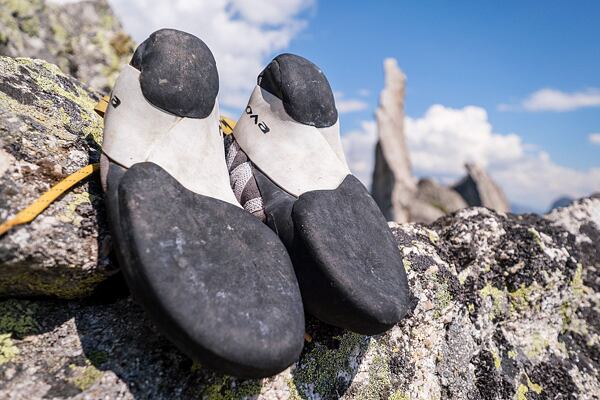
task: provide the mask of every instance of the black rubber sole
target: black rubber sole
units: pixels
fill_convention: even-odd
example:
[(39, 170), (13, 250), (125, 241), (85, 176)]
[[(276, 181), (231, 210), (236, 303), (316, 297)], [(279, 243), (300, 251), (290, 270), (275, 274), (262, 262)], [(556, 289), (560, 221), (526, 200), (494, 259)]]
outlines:
[(398, 322), (409, 311), (409, 290), (400, 252), (384, 217), (365, 187), (352, 175), (347, 176), (338, 189), (307, 192), (296, 198), (286, 193), (259, 171), (256, 176), (266, 207), (267, 223), (279, 236), (286, 245), (291, 256), (302, 294), (305, 310), (324, 322), (362, 334), (369, 335), (382, 333)]
[(259, 378), (276, 374), (297, 360), (303, 347), (304, 319), (301, 298), (293, 268), (285, 249), (276, 235), (258, 220), (240, 208), (224, 202), (188, 191), (160, 167), (152, 163), (139, 163), (127, 170), (111, 164), (107, 180), (107, 199), (110, 227), (115, 236), (116, 248), (121, 267), (134, 297), (141, 303), (165, 336), (192, 358), (220, 372), (246, 378)]

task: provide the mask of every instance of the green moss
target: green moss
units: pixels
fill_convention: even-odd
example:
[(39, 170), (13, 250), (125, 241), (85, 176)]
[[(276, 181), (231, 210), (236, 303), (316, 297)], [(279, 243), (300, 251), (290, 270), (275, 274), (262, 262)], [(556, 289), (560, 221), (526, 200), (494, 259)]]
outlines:
[(21, 22), (21, 26), (22, 30), (30, 36), (35, 37), (39, 36), (40, 28), (40, 23), (39, 18), (35, 17), (26, 18)]
[(74, 365), (70, 365), (71, 370), (74, 372), (75, 376), (69, 379), (69, 383), (70, 382), (77, 387), (82, 391), (89, 389), (92, 385), (102, 377), (103, 373), (92, 365), (87, 365), (83, 367), (78, 367)]
[(504, 313), (506, 308), (507, 300), (505, 292), (499, 289), (494, 287), (488, 282), (479, 292), (481, 298), (485, 300), (486, 297), (491, 297), (493, 301), (493, 313), (498, 315)]
[(0, 8), (2, 11), (3, 19), (12, 18), (11, 29), (19, 30), (27, 34), (27, 35), (36, 37), (39, 36), (40, 28), (40, 21), (37, 15), (38, 14), (43, 11), (44, 6), (42, 2), (38, 0), (0, 0)]
[(408, 259), (404, 258), (402, 260), (404, 268), (407, 273), (411, 270), (412, 264)]
[(532, 227), (528, 229), (528, 233), (529, 233), (536, 244), (539, 247), (543, 250), (545, 249), (545, 246), (543, 242), (540, 233), (534, 228)]
[(410, 397), (403, 392), (399, 390), (397, 390), (387, 399), (390, 400), (410, 400)]
[(501, 359), (497, 352), (493, 350), (491, 352), (494, 363), (496, 370), (499, 370), (501, 367)]
[(449, 291), (448, 283), (444, 280), (439, 281), (436, 274), (433, 279), (436, 284), (435, 299), (435, 308), (433, 316), (437, 319), (441, 317), (446, 309), (451, 303), (452, 299), (452, 295)]
[(515, 360), (517, 356), (517, 352), (514, 350), (509, 350), (507, 354), (508, 354), (508, 357), (514, 360)]
[(64, 43), (66, 42), (68, 38), (68, 34), (66, 30), (62, 24), (60, 22), (56, 21), (52, 21), (50, 28), (53, 34), (55, 40), (60, 43)]
[[(41, 73), (40, 73), (33, 76), (37, 86), (43, 91), (50, 94), (59, 96), (70, 100), (84, 109), (93, 109), (95, 105), (93, 100), (79, 87), (75, 93), (73, 91), (67, 90), (57, 81), (54, 78), (59, 75), (66, 77), (56, 65), (38, 60), (34, 61), (40, 68)], [(30, 65), (31, 61), (32, 60), (20, 58), (16, 59), (19, 64)]]
[(13, 360), (17, 356), (19, 352), (12, 339), (11, 338), (11, 334), (0, 334), (0, 365), (4, 364)]
[(93, 364), (97, 366), (101, 365), (108, 361), (109, 357), (108, 353), (99, 350), (90, 351), (87, 355), (88, 360)]
[(560, 314), (562, 321), (562, 330), (563, 332), (567, 330), (567, 328), (571, 325), (573, 314), (573, 309), (571, 303), (568, 301), (566, 301), (560, 304), (559, 313)]
[(2, 0), (0, 3), (6, 11), (3, 11), (21, 17), (25, 17), (33, 15), (35, 11), (39, 8), (39, 1), (29, 0)]
[(123, 33), (119, 33), (109, 38), (104, 31), (98, 31), (92, 40), (98, 47), (105, 60), (105, 65), (102, 69), (102, 75), (108, 79), (109, 86), (113, 85), (116, 78), (122, 67), (123, 62), (130, 57), (133, 52), (135, 45), (131, 38), (127, 35)]
[(59, 109), (58, 112), (59, 118), (65, 127), (69, 126), (71, 123), (71, 117), (63, 110), (65, 109)]
[(384, 347), (373, 341), (371, 343), (371, 349), (374, 353), (374, 355), (368, 370), (368, 376), (369, 376), (367, 384), (361, 389), (357, 398), (368, 400), (380, 400), (385, 394), (390, 392), (391, 386), (391, 374), (389, 366), (389, 358)]
[(66, 223), (70, 223), (76, 226), (79, 226), (81, 222), (81, 218), (76, 211), (79, 206), (83, 204), (92, 204), (96, 200), (93, 195), (88, 192), (84, 192), (80, 193), (74, 194), (69, 194), (69, 201), (65, 207), (62, 213), (56, 216), (57, 219), (61, 221)]
[(516, 291), (510, 292), (508, 293), (508, 297), (510, 301), (511, 310), (520, 312), (525, 311), (529, 309), (529, 299), (533, 289), (532, 285), (528, 287), (522, 284)]
[(547, 349), (549, 345), (549, 341), (543, 337), (539, 332), (535, 332), (530, 338), (531, 345), (527, 351), (527, 355), (529, 358), (533, 358), (539, 355)]
[(31, 294), (56, 297), (63, 299), (74, 299), (88, 296), (98, 284), (106, 279), (106, 276), (99, 274), (90, 274), (83, 271), (79, 275), (75, 275), (71, 267), (65, 266), (63, 270), (59, 268), (54, 268), (51, 270), (39, 270), (23, 269), (19, 272), (4, 276), (0, 276), (0, 296), (10, 293), (18, 293), (22, 291), (25, 294)]
[(39, 330), (36, 322), (34, 318), (37, 306), (27, 301), (22, 301), (11, 299), (0, 302), (0, 334), (6, 334), (20, 338), (35, 333)]
[(192, 366), (191, 364), (190, 371), (191, 373), (195, 373), (201, 370), (202, 369), (202, 365), (198, 362), (197, 361), (193, 361)]
[(11, 299), (0, 302), (0, 365), (12, 361), (18, 353), (18, 349), (14, 343), (13, 338), (22, 338), (26, 336), (37, 332), (39, 329), (34, 317), (36, 310), (36, 306), (29, 302)]
[(330, 349), (314, 341), (314, 347), (306, 354), (302, 358), (299, 365), (293, 372), (294, 379), (298, 391), (308, 396), (312, 390), (325, 398), (336, 395), (336, 386), (339, 379), (345, 379), (341, 375), (351, 376), (354, 368), (352, 360), (353, 353), (358, 354), (361, 347), (366, 345), (371, 340), (367, 337), (348, 332), (337, 338), (340, 341), (338, 349)]
[(528, 392), (528, 388), (526, 385), (522, 384), (520, 384), (517, 390), (517, 400), (527, 400), (526, 393)]
[(583, 267), (581, 263), (578, 263), (573, 277), (570, 285), (575, 295), (580, 296), (584, 293), (583, 274)]
[(542, 386), (538, 384), (534, 383), (530, 380), (529, 376), (527, 376), (527, 385), (529, 389), (537, 394), (541, 394), (543, 390)]
[[(95, 102), (84, 89), (76, 85), (74, 90), (66, 90), (59, 82), (58, 76), (68, 79), (56, 66), (43, 61), (24, 58), (11, 59), (5, 58), (0, 73), (7, 75), (20, 75), (19, 68), (25, 67), (33, 78), (36, 86), (35, 96), (39, 98), (37, 102), (37, 107), (24, 105), (0, 92), (0, 106), (22, 115), (27, 115), (47, 127), (52, 134), (63, 131), (66, 124), (80, 129), (84, 136), (90, 136), (96, 143), (101, 144), (102, 140), (103, 120), (94, 112)], [(61, 106), (61, 97), (76, 104), (80, 109), (71, 107), (67, 109)]]
[(202, 398), (208, 400), (234, 400), (250, 398), (260, 394), (262, 386), (260, 380), (256, 380), (236, 381), (232, 378), (227, 376), (222, 376), (209, 386), (203, 391)]
[(115, 20), (113, 16), (109, 13), (106, 13), (102, 15), (101, 20), (101, 26), (103, 27), (107, 30), (112, 30), (114, 25), (115, 25)]
[(288, 400), (301, 400), (302, 398), (293, 380), (294, 379), (287, 379), (286, 382), (288, 387), (289, 393)]
[(439, 240), (439, 235), (435, 231), (428, 229), (424, 229), (427, 231), (429, 240), (435, 245)]
[(464, 284), (471, 273), (470, 268), (465, 268), (465, 269), (461, 271), (458, 275), (458, 280), (461, 285), (465, 285)]

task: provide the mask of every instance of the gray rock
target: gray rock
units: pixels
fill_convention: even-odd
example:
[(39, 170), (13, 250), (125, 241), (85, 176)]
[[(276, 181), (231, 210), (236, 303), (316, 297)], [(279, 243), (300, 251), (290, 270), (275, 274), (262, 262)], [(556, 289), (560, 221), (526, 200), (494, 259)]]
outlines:
[(564, 196), (557, 199), (551, 204), (549, 212), (557, 208), (565, 207), (569, 205), (573, 202), (574, 199), (568, 196)]
[(93, 87), (107, 93), (112, 86), (122, 65), (128, 63), (135, 46), (130, 36), (123, 32), (122, 26), (105, 0), (92, 0), (68, 3), (60, 5), (43, 0), (0, 0), (0, 55), (15, 57), (26, 57), (43, 59), (59, 66), (63, 72), (75, 77)]
[[(25, 208), (52, 186), (70, 174), (91, 163), (98, 162), (103, 121), (93, 110), (99, 95), (75, 80), (62, 74), (57, 67), (40, 60), (0, 57), (0, 221), (4, 222)], [(17, 227), (0, 238), (0, 296), (27, 296), (46, 295), (64, 298), (73, 298), (89, 295), (97, 285), (116, 271), (109, 261), (110, 240), (104, 224), (103, 197), (97, 177), (93, 176), (60, 198), (30, 224)]]
[(502, 215), (484, 208), (470, 208), (442, 218), (429, 228), (416, 224), (390, 224), (403, 255), (413, 294), (414, 311), (388, 333), (370, 338), (345, 332), (309, 319), (306, 327), (310, 338), (299, 361), (280, 375), (259, 381), (242, 381), (214, 374), (187, 359), (157, 332), (143, 311), (127, 297), (105, 302), (8, 300), (0, 303), (0, 398), (147, 399), (193, 398), (224, 399), (247, 398), (270, 399), (526, 399), (561, 398), (596, 399), (600, 394), (600, 290), (594, 284), (598, 263), (592, 250), (600, 245), (598, 225), (599, 200), (583, 200), (549, 217)]
[(417, 192), (414, 200), (409, 207), (410, 218), (411, 222), (431, 223), (445, 214), (451, 213), (467, 207), (466, 203), (460, 195), (454, 190), (441, 185), (434, 180), (425, 178), (419, 180), (417, 187)]
[(564, 228), (573, 235), (580, 250), (578, 257), (582, 265), (585, 266), (587, 272), (583, 277), (583, 281), (585, 285), (591, 287), (598, 292), (600, 292), (600, 193), (596, 193), (589, 197), (577, 200), (573, 200), (569, 206), (553, 210), (545, 216), (549, 220), (555, 225)]
[[(416, 185), (416, 178), (412, 175), (409, 152), (407, 146), (404, 124), (405, 115), (404, 110), (405, 88), (406, 78), (394, 59), (386, 59), (384, 63), (385, 77), (385, 85), (380, 95), (380, 103), (376, 113), (378, 136), (375, 152), (375, 164), (373, 173), (371, 193), (386, 219), (398, 222), (415, 222), (430, 223), (447, 214), (466, 207), (469, 200), (465, 201), (457, 191), (443, 186), (430, 179), (423, 179)], [(508, 207), (500, 207), (501, 202), (506, 200), (500, 190), (480, 167), (468, 165), (469, 176), (458, 187), (474, 200), (472, 205), (485, 205), (506, 212)]]
[(469, 206), (480, 206), (489, 208), (501, 213), (510, 212), (510, 205), (505, 195), (502, 190), (493, 180), (481, 166), (473, 163), (467, 163), (465, 166), (467, 170), (467, 175), (452, 188), (460, 194)]
[(380, 95), (380, 103), (376, 113), (377, 127), (379, 140), (376, 148), (375, 165), (372, 183), (372, 195), (387, 219), (399, 222), (408, 222), (410, 217), (409, 207), (416, 191), (415, 180), (412, 175), (410, 162), (404, 130), (404, 102), (406, 77), (399, 68), (395, 59), (385, 59), (384, 65), (385, 75), (385, 85)]
[(446, 214), (439, 208), (427, 202), (415, 199), (409, 204), (409, 218), (411, 222), (416, 222), (429, 224), (440, 218)]

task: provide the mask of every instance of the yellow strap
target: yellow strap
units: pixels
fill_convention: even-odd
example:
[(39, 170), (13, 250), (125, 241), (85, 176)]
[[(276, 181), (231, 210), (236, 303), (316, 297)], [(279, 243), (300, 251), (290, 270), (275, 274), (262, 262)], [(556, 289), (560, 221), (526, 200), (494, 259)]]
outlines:
[[(99, 169), (99, 164), (90, 164), (72, 174), (54, 186), (42, 195), (29, 206), (25, 209), (21, 211), (13, 218), (0, 225), (0, 237), (15, 226), (31, 222), (49, 206), (53, 202), (64, 193)], [(220, 118), (220, 129), (224, 135), (231, 135), (236, 122), (229, 118), (222, 116)], [(103, 118), (110, 102), (110, 96), (104, 96), (99, 100), (94, 109)]]
[(231, 135), (236, 124), (236, 122), (229, 118), (221, 115), (220, 120), (220, 127), (223, 134), (224, 135)]
[(96, 113), (102, 117), (104, 117), (105, 114), (110, 100), (110, 96), (103, 96), (98, 102), (95, 107), (94, 110)]
[(28, 207), (17, 214), (15, 217), (0, 225), (0, 236), (1, 236), (15, 226), (31, 222), (51, 204), (55, 200), (75, 185), (90, 175), (99, 168), (99, 164), (89, 164), (61, 181), (46, 192), (36, 200)]

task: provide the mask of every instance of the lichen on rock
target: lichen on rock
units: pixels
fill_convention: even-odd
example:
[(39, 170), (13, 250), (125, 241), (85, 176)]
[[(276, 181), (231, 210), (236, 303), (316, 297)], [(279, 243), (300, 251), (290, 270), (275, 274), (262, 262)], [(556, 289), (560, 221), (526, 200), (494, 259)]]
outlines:
[[(0, 221), (7, 220), (25, 208), (52, 186), (70, 174), (89, 164), (98, 162), (103, 121), (93, 110), (99, 95), (74, 79), (65, 75), (55, 66), (40, 60), (0, 57), (0, 165)], [(30, 224), (16, 227), (0, 238), (0, 296), (44, 295), (65, 298), (73, 298), (89, 295), (96, 286), (117, 270), (109, 261), (110, 241), (104, 222), (103, 197), (97, 177), (93, 176), (64, 195)]]
[[(600, 352), (599, 293), (594, 287), (594, 269), (598, 266), (582, 244), (598, 246), (595, 221), (570, 221), (569, 210), (563, 210), (560, 218), (550, 213), (548, 218), (499, 214), (484, 208), (471, 208), (446, 217), (427, 227), (417, 224), (391, 224), (393, 234), (410, 268), (407, 272), (412, 292), (412, 312), (384, 335), (366, 337), (331, 327), (308, 317), (307, 324), (308, 341), (299, 361), (280, 374), (269, 379), (244, 381), (216, 374), (187, 358), (159, 334), (144, 312), (131, 300), (122, 296), (106, 304), (82, 301), (14, 300), (0, 305), (0, 332), (2, 336), (2, 352), (5, 361), (0, 367), (0, 398), (23, 392), (29, 399), (54, 398), (114, 398), (299, 399), (492, 399), (597, 398), (599, 393)], [(597, 213), (600, 202), (573, 202), (580, 212)], [(543, 247), (530, 232), (536, 230)]]
[(114, 14), (106, 0), (71, 2), (62, 5), (42, 0), (0, 0), (0, 55), (16, 57), (26, 57), (43, 59), (59, 66), (62, 71), (69, 74), (91, 86), (106, 93), (110, 90), (115, 81), (121, 66), (129, 61), (135, 47), (133, 40), (124, 31), (118, 19)]

